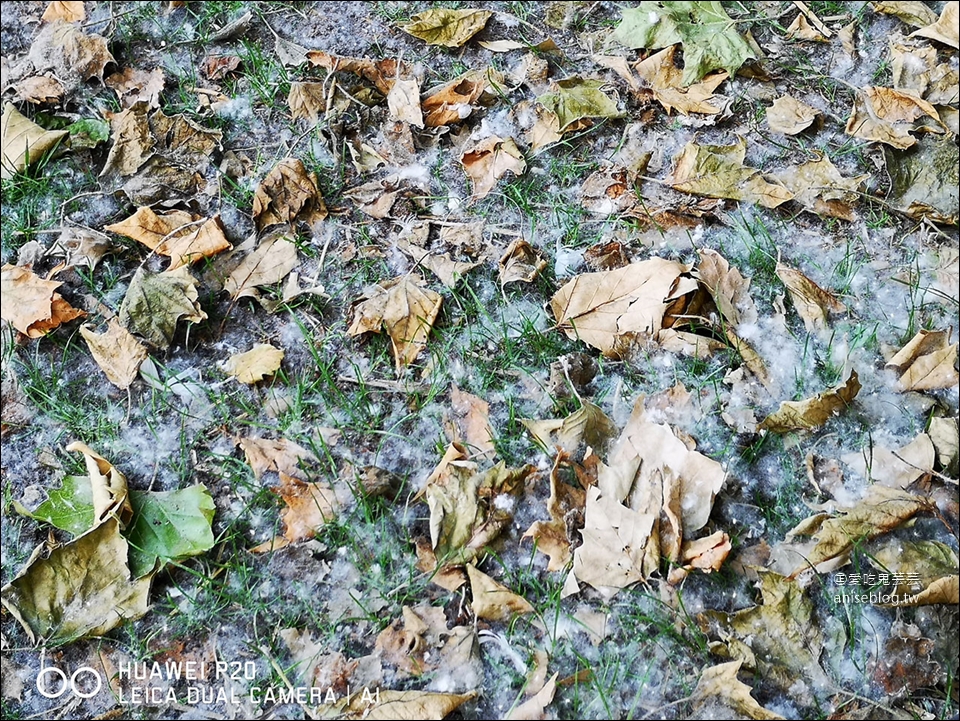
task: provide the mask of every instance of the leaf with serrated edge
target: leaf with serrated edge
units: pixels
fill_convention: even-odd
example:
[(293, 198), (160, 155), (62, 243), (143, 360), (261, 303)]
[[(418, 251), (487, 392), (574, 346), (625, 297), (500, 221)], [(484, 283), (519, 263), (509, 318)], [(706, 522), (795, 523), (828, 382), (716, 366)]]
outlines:
[(148, 355), (147, 349), (114, 318), (108, 322), (107, 330), (103, 333), (95, 333), (89, 325), (80, 326), (80, 333), (86, 342), (96, 363), (106, 375), (109, 381), (121, 389), (127, 389), (137, 377), (140, 365)]
[(172, 491), (154, 491), (131, 494), (133, 517), (126, 533), (130, 546), (130, 567), (134, 578), (152, 572), (158, 562), (177, 561), (201, 554), (213, 547), (215, 541), (211, 526), (215, 510), (214, 502), (205, 486), (199, 484)]
[(536, 98), (543, 107), (556, 116), (559, 122), (559, 132), (563, 132), (579, 121), (594, 118), (612, 118), (621, 116), (615, 102), (600, 89), (606, 84), (598, 80), (574, 77), (555, 82), (548, 93)]
[(902, 392), (940, 389), (954, 387), (958, 382), (958, 375), (955, 365), (958, 354), (958, 343), (949, 344), (950, 332), (921, 330), (892, 358), (887, 362), (886, 367), (892, 369), (899, 374), (898, 389)]
[(196, 288), (196, 282), (185, 265), (181, 267), (158, 274), (150, 273), (140, 266), (131, 282), (120, 308), (119, 321), (128, 331), (140, 335), (154, 348), (165, 349), (172, 343), (178, 322), (182, 318), (192, 322), (200, 322), (207, 317), (198, 304), (199, 293)]
[(769, 415), (759, 424), (758, 429), (781, 433), (812, 430), (819, 427), (848, 407), (860, 391), (861, 386), (856, 371), (851, 370), (850, 375), (845, 383), (827, 390), (813, 397), (800, 401), (787, 401), (781, 402), (779, 409)]
[(732, 709), (739, 716), (760, 721), (775, 721), (783, 717), (761, 706), (751, 695), (751, 687), (737, 679), (737, 673), (743, 663), (742, 659), (713, 666), (704, 670), (691, 699), (695, 708), (707, 707), (710, 714), (716, 713), (714, 704), (719, 703)]
[(400, 27), (405, 32), (426, 42), (430, 45), (438, 45), (446, 47), (460, 47), (485, 26), (492, 13), (486, 10), (434, 8), (412, 16), (410, 22)]

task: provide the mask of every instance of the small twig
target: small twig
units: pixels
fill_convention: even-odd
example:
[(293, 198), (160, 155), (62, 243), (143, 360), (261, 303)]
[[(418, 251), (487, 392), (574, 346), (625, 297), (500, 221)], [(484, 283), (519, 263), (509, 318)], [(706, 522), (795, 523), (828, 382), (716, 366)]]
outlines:
[(794, 5), (800, 10), (817, 30), (827, 38), (834, 36), (832, 32), (806, 4), (800, 0), (794, 0)]

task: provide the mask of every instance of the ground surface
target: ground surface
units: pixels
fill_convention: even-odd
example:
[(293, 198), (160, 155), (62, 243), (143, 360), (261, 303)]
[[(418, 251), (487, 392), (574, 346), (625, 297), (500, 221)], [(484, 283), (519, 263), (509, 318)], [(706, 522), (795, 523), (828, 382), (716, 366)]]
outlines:
[[(939, 39), (905, 37), (918, 27), (863, 3), (808, 3), (831, 36), (811, 39), (787, 32), (802, 3), (723, 3), (738, 36), (751, 33), (755, 57), (717, 87), (712, 111), (667, 112), (654, 84), (631, 66), (654, 50), (629, 50), (610, 38), (623, 13), (615, 3), (477, 3), (492, 14), (479, 34), (451, 49), (427, 44), (399, 28), (431, 3), (88, 3), (73, 28), (104, 37), (113, 61), (90, 68), (63, 43), (42, 44), (44, 2), (12, 2), (2, 11), (3, 98), (47, 130), (114, 116), (110, 137), (83, 148), (79, 138), (7, 177), (4, 144), (2, 259), (63, 283), (56, 291), (87, 314), (35, 339), (13, 329), (12, 294), (4, 287), (3, 584), (22, 574), (36, 545), (69, 544), (72, 535), (26, 516), (68, 478), (88, 473), (81, 455), (64, 448), (80, 440), (125, 474), (131, 493), (172, 491), (203, 484), (213, 502), (212, 535), (197, 554), (177, 556), (154, 575), (146, 613), (77, 640), (57, 638), (39, 650), (6, 605), (2, 617), (4, 718), (300, 718), (342, 713), (347, 693), (429, 691), (428, 708), (402, 704), (382, 713), (440, 717), (456, 697), (452, 718), (502, 718), (523, 706), (524, 718), (826, 718), (957, 718), (956, 371), (957, 269), (957, 50)], [(233, 248), (190, 263), (196, 297), (126, 383), (110, 383), (77, 329), (103, 332), (112, 316), (145, 334), (121, 309), (138, 273), (162, 274), (172, 261), (122, 233), (103, 231), (145, 206), (215, 217)], [(654, 298), (655, 321), (601, 332), (603, 349), (582, 340), (586, 321), (560, 327), (554, 295), (573, 278), (655, 258), (686, 265), (675, 274), (690, 292), (665, 315), (664, 292)], [(190, 121), (188, 146), (202, 127), (222, 135), (194, 156), (154, 126), (152, 143), (191, 168), (162, 178), (139, 167), (115, 173), (119, 115), (133, 98)], [(622, 532), (582, 492), (624, 459), (624, 428), (636, 428), (637, 479), (704, 479), (715, 460), (723, 482), (716, 494), (686, 492), (643, 516), (643, 488), (622, 496)], [(908, 150), (863, 136), (861, 119), (847, 126), (855, 98), (869, 87), (899, 88), (931, 102), (907, 106), (893, 131)], [(460, 585), (433, 573), (433, 553), (449, 546), (452, 572), (462, 574), (463, 549), (449, 539), (451, 518), (494, 537), (466, 560), (530, 604), (500, 595), (482, 612), (476, 576)], [(714, 573), (679, 569), (690, 560), (669, 551), (670, 508), (683, 516), (685, 541), (716, 535), (732, 548)], [(237, 265), (282, 234), (295, 258), (281, 275), (237, 288)], [(69, 673), (85, 666), (106, 685), (90, 697), (38, 693), (37, 674), (50, 665)], [(416, 97), (472, 72), (451, 120), (423, 129)], [(683, 148), (740, 144), (746, 154), (720, 173), (700, 166), (686, 188), (678, 178)], [(284, 351), (280, 368), (247, 385), (227, 373), (224, 362), (259, 343)], [(781, 404), (823, 395), (836, 404), (807, 431), (761, 422)], [(603, 537), (554, 570), (526, 532), (535, 521), (552, 521), (559, 545), (574, 550), (594, 531)], [(824, 550), (787, 533), (819, 511), (843, 541), (813, 570), (803, 561)], [(921, 331), (931, 331), (923, 382), (910, 386), (888, 361)], [(772, 129), (769, 108), (787, 93), (817, 112), (805, 130)], [(593, 403), (610, 419), (573, 422), (539, 445), (520, 419), (562, 419)], [(613, 109), (573, 107), (556, 80), (594, 78)], [(122, 671), (156, 662), (219, 668), (206, 679), (139, 678)], [(929, 593), (919, 605), (890, 606), (842, 594), (894, 591), (881, 573), (910, 580), (897, 590)], [(257, 189), (286, 158), (294, 169), (268, 223)], [(407, 291), (384, 311), (410, 321), (390, 338), (370, 302), (394, 279)], [(127, 69), (162, 72), (162, 89), (142, 83), (122, 95), (100, 81)], [(83, 237), (107, 244), (97, 263), (55, 252), (58, 242)], [(501, 460), (521, 478), (509, 492), (470, 485)], [(390, 66), (289, 58), (291, 44), (336, 56), (401, 61)], [(793, 187), (801, 165), (825, 156), (840, 173)], [(25, 78), (57, 78), (63, 96), (33, 103)], [(748, 279), (707, 280), (713, 250)], [(497, 161), (471, 181), (463, 168), (493, 148)], [(548, 509), (551, 468), (566, 505), (553, 517)], [(466, 264), (444, 285), (430, 259)], [(282, 693), (318, 687), (337, 707)], [(680, 455), (654, 462), (661, 429)], [(258, 438), (299, 444), (269, 447), (258, 462), (250, 449)], [(629, 566), (623, 590), (608, 580), (618, 562)], [(634, 531), (648, 517), (660, 524), (660, 539)], [(575, 117), (540, 126), (545, 106)], [(704, 464), (686, 476), (676, 470), (680, 456)], [(289, 297), (290, 268), (308, 292)], [(308, 193), (306, 210), (290, 200), (293, 185)], [(589, 583), (591, 565), (603, 566), (605, 582)], [(647, 426), (630, 414), (643, 396)], [(413, 97), (389, 90), (402, 81), (413, 83)], [(637, 546), (661, 553), (644, 567)], [(516, 239), (529, 242), (529, 257), (517, 259)], [(703, 37), (682, 45), (688, 63)], [(736, 677), (766, 711), (735, 690)], [(455, 439), (462, 458), (442, 464)], [(888, 513), (891, 497), (913, 510)], [(614, 281), (598, 277), (598, 298)], [(948, 3), (928, 3), (934, 18)]]

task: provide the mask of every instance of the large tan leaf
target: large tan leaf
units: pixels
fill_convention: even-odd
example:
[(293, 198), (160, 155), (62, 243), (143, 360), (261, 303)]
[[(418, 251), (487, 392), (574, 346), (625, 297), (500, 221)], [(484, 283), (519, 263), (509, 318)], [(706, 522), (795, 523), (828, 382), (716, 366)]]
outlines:
[(538, 420), (521, 418), (520, 422), (524, 425), (541, 447), (551, 453), (556, 446), (568, 454), (573, 455), (579, 451), (582, 444), (591, 447), (594, 451), (602, 454), (610, 440), (618, 434), (617, 427), (598, 406), (588, 401), (582, 401), (580, 408), (564, 418)]
[(805, 431), (817, 428), (848, 407), (859, 392), (861, 387), (856, 371), (852, 370), (845, 384), (836, 386), (810, 398), (800, 401), (783, 401), (777, 411), (769, 415), (759, 424), (758, 429), (781, 433), (793, 431)]
[(935, 23), (923, 27), (912, 33), (911, 37), (916, 36), (926, 37), (938, 41), (956, 49), (960, 48), (960, 39), (958, 39), (958, 24), (960, 24), (960, 4), (955, 0), (945, 3), (939, 18)]
[(31, 338), (39, 338), (66, 322), (86, 315), (85, 312), (74, 308), (55, 291), (63, 282), (45, 280), (23, 267), (6, 264), (0, 273), (0, 291), (4, 301), (0, 306), (0, 316), (20, 332)]
[(792, 301), (808, 332), (813, 333), (824, 332), (827, 328), (827, 320), (828, 314), (842, 313), (847, 309), (833, 294), (825, 290), (801, 272), (778, 261), (776, 268), (776, 273), (787, 289)]
[(79, 330), (87, 344), (95, 361), (104, 372), (110, 382), (122, 389), (127, 389), (136, 378), (141, 364), (148, 355), (146, 347), (124, 328), (117, 319), (113, 318), (108, 323), (107, 330), (103, 333), (95, 333), (90, 325), (82, 325)]
[(301, 466), (319, 463), (317, 457), (313, 453), (294, 442), (287, 439), (279, 439), (275, 440), (262, 438), (246, 437), (237, 439), (237, 443), (244, 452), (246, 461), (250, 466), (256, 478), (260, 479), (265, 472), (275, 472), (301, 480), (307, 480), (307, 475)]
[(205, 218), (179, 210), (162, 211), (158, 213), (148, 207), (141, 207), (131, 216), (119, 222), (104, 227), (105, 230), (137, 240), (157, 253), (171, 258), (170, 270), (217, 254), (232, 247), (225, 235), (219, 215), (212, 218)]
[(912, 606), (939, 604), (955, 605), (960, 602), (960, 577), (958, 573), (958, 558), (956, 552), (945, 544), (936, 541), (891, 539), (870, 553), (871, 561), (883, 573), (893, 574), (892, 582), (893, 588), (885, 587), (881, 591), (892, 594), (890, 599), (880, 601), (883, 605)]
[(58, 21), (62, 21), (70, 23), (75, 22), (82, 22), (86, 17), (85, 9), (82, 0), (54, 0), (48, 4), (41, 17), (41, 20), (47, 22)]
[(795, 135), (810, 127), (819, 113), (816, 109), (794, 98), (788, 94), (776, 99), (766, 113), (767, 122), (771, 130), (788, 135)]
[(512, 282), (533, 282), (548, 265), (541, 252), (524, 239), (518, 238), (511, 243), (506, 249), (499, 260), (499, 278), (501, 287)]
[(474, 106), (488, 85), (486, 74), (478, 71), (472, 71), (431, 92), (422, 102), (422, 108), (424, 123), (427, 127), (441, 127), (462, 121), (472, 113)]
[(758, 170), (743, 165), (747, 143), (741, 138), (736, 144), (727, 146), (701, 145), (691, 142), (686, 145), (675, 158), (672, 172), (665, 182), (672, 187), (683, 192), (702, 195), (714, 198), (725, 198), (754, 202), (769, 208), (774, 208), (793, 198), (793, 194), (775, 179), (769, 180)]
[(503, 138), (496, 136), (491, 136), (472, 146), (461, 155), (460, 161), (472, 184), (472, 198), (476, 200), (484, 197), (492, 191), (499, 179), (509, 172), (517, 176), (522, 175), (526, 169), (526, 163), (521, 152), (512, 138)]
[(276, 284), (283, 280), (299, 263), (296, 245), (287, 236), (274, 236), (260, 243), (254, 251), (248, 254), (230, 274), (224, 284), (224, 289), (235, 299), (246, 297), (258, 297), (257, 287)]
[(106, 78), (105, 84), (116, 92), (123, 108), (129, 108), (143, 101), (150, 109), (158, 108), (160, 104), (159, 97), (164, 88), (165, 80), (162, 68), (158, 67), (150, 72), (133, 68), (127, 68)]
[(0, 123), (0, 144), (2, 179), (12, 178), (16, 173), (22, 171), (30, 164), (38, 162), (59, 144), (68, 134), (66, 130), (51, 131), (45, 130), (24, 116), (10, 102), (5, 102)]
[(413, 78), (403, 79), (398, 78), (394, 82), (387, 96), (388, 110), (392, 119), (402, 121), (420, 128), (424, 127), (424, 121), (420, 103), (420, 82)]
[(336, 517), (340, 506), (333, 488), (326, 482), (307, 482), (280, 472), (280, 484), (276, 491), (284, 501), (285, 507), (281, 512), (281, 518), (284, 523), (284, 538), (291, 543), (313, 538), (321, 527)]
[(128, 288), (118, 314), (120, 323), (130, 332), (141, 336), (152, 347), (165, 350), (172, 342), (178, 322), (182, 318), (194, 323), (202, 321), (207, 317), (198, 302), (199, 294), (196, 288), (196, 282), (186, 266), (156, 274), (148, 272), (141, 266), (136, 272)]
[(606, 84), (602, 81), (582, 78), (577, 76), (554, 82), (550, 92), (538, 97), (537, 102), (558, 118), (560, 133), (573, 129), (574, 125), (586, 119), (594, 119), (615, 118), (621, 115), (614, 100), (600, 90)]
[(364, 296), (352, 309), (352, 321), (347, 333), (353, 337), (369, 332), (379, 333), (382, 327), (391, 338), (396, 368), (398, 373), (415, 361), (425, 347), (427, 339), (440, 310), (442, 298), (438, 293), (424, 287), (419, 276), (411, 274), (382, 283), (370, 294)]
[(857, 217), (852, 207), (858, 199), (858, 192), (870, 175), (843, 177), (826, 155), (774, 174), (793, 195), (794, 199), (808, 210), (824, 217), (835, 217), (854, 222)]
[(315, 174), (309, 173), (299, 159), (289, 157), (280, 160), (259, 185), (255, 193), (253, 203), (253, 216), (259, 232), (275, 224), (287, 224), (293, 232), (296, 222), (303, 222), (314, 227), (327, 216), (327, 210), (318, 188)]
[(929, 435), (920, 432), (917, 437), (904, 446), (894, 450), (870, 444), (859, 453), (851, 453), (841, 456), (844, 462), (865, 478), (890, 487), (905, 489), (924, 475), (932, 472), (936, 454), (933, 442)]
[(232, 355), (224, 365), (225, 372), (234, 377), (240, 382), (246, 384), (255, 384), (266, 376), (271, 375), (279, 369), (284, 355), (284, 351), (268, 344), (258, 344), (248, 351)]
[(651, 88), (656, 99), (670, 115), (674, 108), (682, 114), (697, 113), (713, 115), (722, 112), (727, 104), (727, 98), (713, 96), (715, 89), (729, 77), (726, 71), (711, 74), (699, 82), (683, 87), (683, 71), (676, 66), (674, 58), (677, 46), (671, 45), (635, 65), (636, 73), (646, 81)]
[(627, 334), (654, 336), (661, 328), (669, 299), (696, 287), (696, 282), (685, 276), (690, 267), (674, 261), (655, 257), (647, 260), (609, 271), (581, 274), (565, 284), (550, 300), (550, 305), (558, 327), (573, 339), (579, 339), (609, 355), (615, 354), (620, 340)]
[(737, 674), (743, 662), (742, 659), (713, 666), (704, 670), (693, 693), (691, 700), (696, 710), (707, 706), (711, 715), (717, 713), (713, 705), (718, 703), (730, 709), (739, 717), (764, 721), (774, 721), (783, 717), (761, 706), (751, 695), (752, 688), (738, 679)]
[(327, 108), (327, 99), (325, 95), (327, 88), (323, 82), (293, 81), (290, 85), (287, 102), (294, 120), (301, 119), (308, 119), (311, 125), (316, 125), (319, 120), (319, 113)]
[(921, 330), (892, 358), (887, 362), (886, 367), (895, 371), (899, 376), (898, 388), (901, 392), (939, 389), (956, 386), (960, 378), (955, 367), (958, 354), (958, 343), (949, 344), (950, 331), (931, 331)]
[(454, 384), (451, 389), (450, 395), (451, 411), (451, 423), (454, 427), (452, 441), (466, 446), (475, 455), (493, 454), (495, 450), (493, 439), (493, 432), (490, 422), (488, 402), (479, 397), (461, 390)]
[(412, 16), (410, 22), (401, 26), (402, 30), (432, 45), (448, 47), (460, 47), (485, 26), (492, 13), (486, 10), (434, 8)]
[(849, 135), (866, 140), (881, 142), (903, 151), (916, 144), (917, 138), (910, 133), (920, 127), (936, 132), (944, 132), (936, 109), (929, 103), (911, 92), (882, 87), (868, 86), (856, 92), (852, 112), (846, 123), (845, 132)]
[(558, 673), (555, 674), (532, 696), (514, 709), (506, 717), (507, 721), (533, 721), (546, 718), (544, 709), (553, 701), (556, 690)]
[(471, 606), (475, 614), (479, 618), (490, 621), (509, 621), (515, 616), (534, 612), (534, 608), (528, 601), (505, 586), (479, 570), (472, 564), (467, 564), (466, 568), (471, 588), (472, 600)]

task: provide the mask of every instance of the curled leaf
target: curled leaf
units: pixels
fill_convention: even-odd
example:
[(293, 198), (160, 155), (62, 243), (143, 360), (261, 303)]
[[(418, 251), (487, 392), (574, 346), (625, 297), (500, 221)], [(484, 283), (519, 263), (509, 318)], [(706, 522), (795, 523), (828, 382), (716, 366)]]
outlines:
[(847, 408), (860, 391), (861, 387), (856, 371), (852, 370), (845, 383), (815, 396), (801, 401), (786, 401), (781, 403), (779, 409), (769, 415), (759, 424), (758, 429), (781, 433), (812, 430), (824, 424), (834, 416)]

